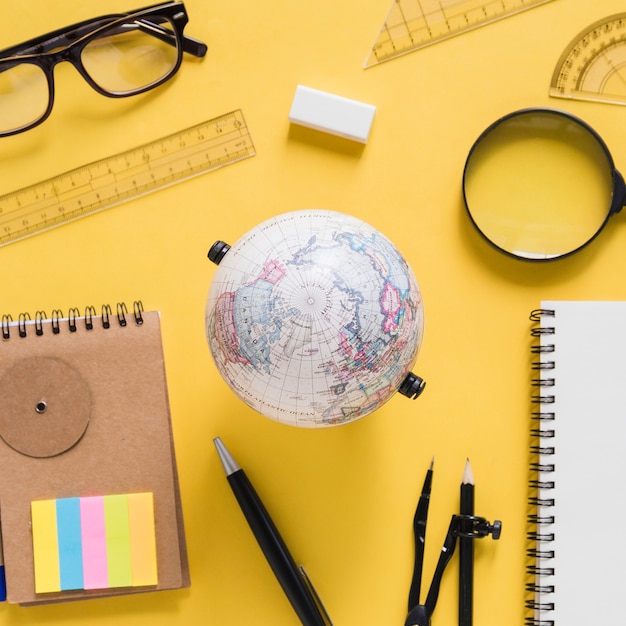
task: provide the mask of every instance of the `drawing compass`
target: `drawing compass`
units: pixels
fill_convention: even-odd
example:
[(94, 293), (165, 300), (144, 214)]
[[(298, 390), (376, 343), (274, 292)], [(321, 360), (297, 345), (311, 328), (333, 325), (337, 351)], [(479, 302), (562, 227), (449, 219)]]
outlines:
[(494, 539), (499, 539), (501, 531), (501, 521), (494, 521), (493, 526), (484, 518), (471, 515), (452, 515), (440, 554), (424, 604), (420, 604), (420, 597), (425, 541), (425, 536), (429, 501), (432, 482), (432, 472), (433, 464), (432, 461), (426, 475), (421, 495), (418, 502), (413, 524), (415, 541), (415, 562), (413, 576), (408, 599), (408, 614), (403, 626), (430, 626), (433, 613), (435, 609), (444, 572), (454, 553), (459, 537), (474, 539), (481, 538), (491, 534)]

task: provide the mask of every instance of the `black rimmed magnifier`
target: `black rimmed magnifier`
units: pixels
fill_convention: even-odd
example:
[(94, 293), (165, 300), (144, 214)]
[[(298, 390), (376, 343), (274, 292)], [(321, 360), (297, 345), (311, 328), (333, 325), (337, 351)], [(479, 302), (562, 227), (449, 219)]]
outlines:
[(510, 113), (493, 123), (480, 135), (469, 152), (463, 174), (463, 192), (466, 209), (475, 227), (491, 244), (508, 255), (525, 260), (544, 261), (565, 257), (585, 247), (600, 233), (612, 215), (620, 211), (626, 198), (626, 189), (623, 177), (616, 169), (608, 148), (597, 132), (582, 120), (567, 112), (548, 108), (529, 108)]

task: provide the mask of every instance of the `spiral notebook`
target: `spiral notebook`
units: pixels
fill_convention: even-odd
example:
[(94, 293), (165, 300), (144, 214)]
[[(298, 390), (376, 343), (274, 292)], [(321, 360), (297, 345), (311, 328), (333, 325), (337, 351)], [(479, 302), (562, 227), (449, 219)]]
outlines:
[(28, 605), (185, 587), (190, 584), (158, 311), (146, 312), (138, 301), (130, 312), (122, 302), (113, 310), (106, 304), (98, 314), (92, 306), (81, 312), (72, 308), (66, 316), (58, 309), (52, 313), (21, 314), (17, 320), (2, 316), (0, 350), (0, 515), (7, 601)]
[(626, 472), (626, 301), (543, 301), (540, 309), (532, 312), (532, 394), (533, 410), (530, 514), (528, 520), (531, 559), (527, 624), (535, 626), (583, 626), (591, 623), (606, 626), (623, 626), (625, 620), (623, 599), (625, 586), (626, 539), (624, 535), (624, 482)]

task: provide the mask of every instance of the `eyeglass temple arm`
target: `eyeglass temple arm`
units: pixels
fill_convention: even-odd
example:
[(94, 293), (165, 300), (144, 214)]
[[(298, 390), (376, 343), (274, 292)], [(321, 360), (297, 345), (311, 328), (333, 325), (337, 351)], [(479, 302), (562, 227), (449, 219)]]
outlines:
[[(123, 16), (117, 15), (109, 15), (81, 22), (67, 28), (62, 28), (15, 46), (0, 51), (0, 59), (31, 54), (44, 53), (61, 46), (70, 44), (100, 27)], [(176, 39), (171, 31), (145, 19), (136, 22), (151, 32), (154, 36), (171, 45), (175, 45)], [(203, 57), (207, 51), (207, 45), (194, 38), (183, 35), (183, 51), (198, 57)]]
[[(176, 40), (172, 31), (162, 27), (158, 24), (146, 19), (143, 19), (137, 22), (143, 29), (162, 41), (171, 45), (175, 45)], [(183, 51), (198, 57), (204, 57), (207, 51), (207, 45), (201, 41), (183, 34)]]

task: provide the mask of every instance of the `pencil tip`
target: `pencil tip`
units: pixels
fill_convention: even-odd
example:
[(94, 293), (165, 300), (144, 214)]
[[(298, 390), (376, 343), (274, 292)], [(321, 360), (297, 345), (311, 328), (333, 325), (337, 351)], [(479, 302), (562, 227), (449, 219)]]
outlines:
[(462, 482), (464, 484), (474, 484), (474, 478), (469, 458), (467, 458), (464, 471)]
[(432, 470), (434, 466), (434, 456), (433, 456), (430, 463), (429, 469)]

